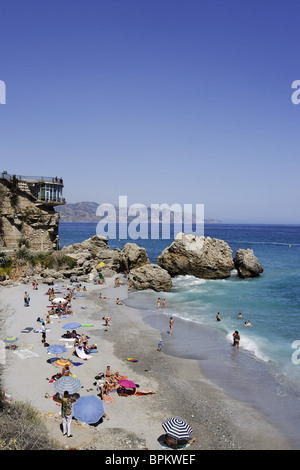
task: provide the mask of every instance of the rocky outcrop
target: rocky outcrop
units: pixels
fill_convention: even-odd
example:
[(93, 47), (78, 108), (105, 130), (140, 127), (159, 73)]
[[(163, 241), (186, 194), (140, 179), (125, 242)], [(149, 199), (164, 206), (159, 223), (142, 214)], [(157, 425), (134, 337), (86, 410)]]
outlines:
[(145, 264), (150, 263), (145, 249), (133, 243), (127, 243), (124, 247), (122, 251), (117, 248), (113, 250), (109, 247), (108, 243), (109, 239), (102, 236), (96, 235), (80, 243), (61, 248), (62, 252), (77, 259), (77, 267), (73, 269), (72, 274), (77, 276), (90, 274), (94, 277), (98, 277), (98, 273), (100, 270), (104, 277), (113, 276), (115, 273), (127, 271), (128, 272)]
[(166, 292), (170, 290), (172, 286), (172, 281), (171, 277), (167, 271), (159, 266), (155, 264), (147, 264), (137, 268), (131, 270), (128, 278), (132, 283), (132, 287), (138, 290), (143, 290), (150, 289), (158, 292), (161, 291)]
[(137, 268), (146, 264), (150, 264), (147, 253), (145, 248), (141, 247), (134, 243), (127, 243), (124, 247), (120, 254), (120, 271), (125, 271), (129, 272), (132, 269)]
[(258, 260), (251, 249), (239, 249), (236, 253), (233, 261), (236, 269), (240, 278), (250, 278), (259, 276), (263, 271), (263, 267), (259, 264)]
[(62, 248), (61, 251), (77, 260), (77, 265), (70, 274), (79, 276), (84, 275), (91, 274), (91, 277), (98, 277), (99, 266), (101, 263), (101, 271), (104, 277), (107, 276), (111, 276), (120, 271), (120, 250), (118, 249), (112, 250), (108, 245), (108, 238), (96, 235), (82, 242)]
[(163, 268), (173, 277), (177, 275), (192, 275), (199, 278), (210, 279), (221, 279), (229, 277), (234, 268), (234, 264), (232, 258), (232, 251), (228, 244), (222, 240), (195, 236), (191, 234), (185, 234), (179, 233), (173, 243), (162, 252), (157, 261), (159, 266)]
[(23, 243), (31, 249), (37, 251), (44, 251), (57, 249), (59, 244), (58, 232), (59, 222), (59, 214), (54, 210), (52, 206), (36, 205), (33, 197), (23, 192), (12, 189), (8, 181), (0, 180), (0, 246), (7, 248), (17, 250)]

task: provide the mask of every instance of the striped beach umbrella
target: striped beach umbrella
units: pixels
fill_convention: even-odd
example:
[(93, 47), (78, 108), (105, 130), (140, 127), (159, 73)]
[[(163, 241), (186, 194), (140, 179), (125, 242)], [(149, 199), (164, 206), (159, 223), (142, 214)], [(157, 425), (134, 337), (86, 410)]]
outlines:
[(186, 421), (178, 417), (173, 417), (166, 419), (162, 424), (162, 426), (165, 432), (170, 436), (176, 439), (190, 439), (190, 434), (192, 433), (193, 429), (188, 425)]
[(55, 381), (54, 383), (54, 387), (55, 391), (61, 394), (62, 394), (66, 391), (68, 391), (70, 395), (71, 394), (78, 392), (81, 387), (81, 383), (80, 380), (75, 377), (71, 376), (64, 376)]

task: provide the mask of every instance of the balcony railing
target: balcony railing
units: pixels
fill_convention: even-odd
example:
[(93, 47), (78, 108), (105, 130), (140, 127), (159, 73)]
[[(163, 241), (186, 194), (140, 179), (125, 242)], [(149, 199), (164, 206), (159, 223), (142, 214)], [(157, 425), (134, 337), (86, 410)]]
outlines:
[(6, 172), (2, 172), (1, 175), (2, 178), (7, 180), (12, 181), (15, 179), (22, 181), (37, 182), (49, 182), (54, 183), (63, 184), (63, 180), (60, 176), (60, 178), (56, 177), (38, 176), (33, 176), (15, 175), (9, 174)]

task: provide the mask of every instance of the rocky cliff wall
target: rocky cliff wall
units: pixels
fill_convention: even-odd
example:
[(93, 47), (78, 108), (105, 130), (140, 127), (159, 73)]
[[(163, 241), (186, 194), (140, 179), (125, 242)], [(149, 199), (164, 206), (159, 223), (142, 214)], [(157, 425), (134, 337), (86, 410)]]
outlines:
[(0, 247), (4, 247), (12, 249), (17, 249), (24, 243), (33, 250), (42, 251), (57, 249), (59, 245), (58, 231), (59, 223), (59, 214), (50, 206), (36, 205), (33, 197), (19, 190), (8, 181), (4, 180), (0, 180)]

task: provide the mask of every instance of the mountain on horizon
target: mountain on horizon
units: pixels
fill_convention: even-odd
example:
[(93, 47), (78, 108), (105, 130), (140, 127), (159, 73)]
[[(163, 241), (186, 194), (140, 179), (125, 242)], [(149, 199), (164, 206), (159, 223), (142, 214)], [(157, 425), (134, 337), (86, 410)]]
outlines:
[[(56, 210), (60, 215), (60, 222), (99, 222), (100, 217), (96, 215), (97, 208), (99, 207), (99, 204), (95, 202), (80, 202), (76, 203), (68, 203), (62, 206), (57, 206)], [(223, 221), (215, 219), (204, 219), (204, 222), (209, 223), (223, 223)], [(115, 206), (117, 218), (118, 221), (118, 208), (119, 207)], [(150, 207), (147, 207), (148, 215), (151, 213), (151, 209)], [(132, 220), (136, 217), (128, 217), (128, 221)], [(193, 223), (196, 219), (194, 213), (193, 215)], [(171, 214), (172, 217), (172, 211)]]

